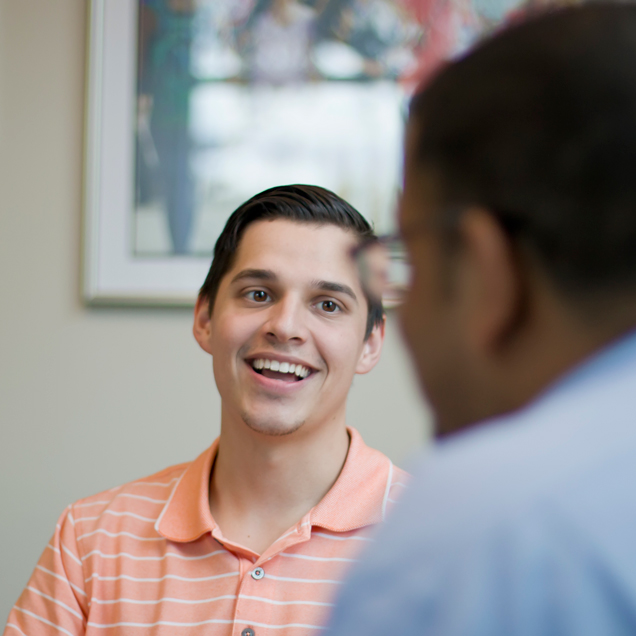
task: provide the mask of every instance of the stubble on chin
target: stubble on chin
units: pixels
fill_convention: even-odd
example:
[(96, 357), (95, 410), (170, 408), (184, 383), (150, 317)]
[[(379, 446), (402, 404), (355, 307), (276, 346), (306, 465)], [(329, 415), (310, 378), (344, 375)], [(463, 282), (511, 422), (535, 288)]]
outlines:
[(297, 431), (305, 424), (306, 420), (302, 419), (291, 423), (282, 423), (279, 421), (272, 421), (268, 419), (263, 419), (256, 417), (245, 411), (241, 416), (247, 427), (256, 432), (261, 434), (273, 436), (284, 436), (289, 435)]

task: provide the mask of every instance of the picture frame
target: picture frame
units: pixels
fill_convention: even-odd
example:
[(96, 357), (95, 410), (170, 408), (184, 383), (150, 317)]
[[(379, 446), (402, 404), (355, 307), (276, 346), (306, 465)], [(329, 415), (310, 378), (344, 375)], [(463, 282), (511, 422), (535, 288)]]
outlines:
[[(269, 182), (256, 175), (240, 195), (234, 192), (234, 205), (225, 209), (216, 217), (212, 233), (208, 230), (204, 247), (187, 254), (169, 253), (143, 247), (147, 242), (139, 241), (139, 226), (136, 203), (135, 161), (138, 169), (138, 55), (137, 45), (141, 4), (155, 0), (90, 0), (86, 102), (82, 294), (89, 305), (192, 306), (209, 267), (214, 240), (230, 212), (241, 202), (265, 188), (286, 183), (313, 183), (333, 190), (351, 202), (371, 221), (378, 232), (390, 231), (400, 176), (400, 157), (406, 93), (396, 81), (372, 82), (353, 82), (336, 66), (333, 47), (323, 46), (316, 64), (329, 80), (321, 83), (340, 93), (314, 96), (322, 84), (313, 78), (300, 90), (277, 87), (270, 89), (267, 106), (274, 113), (282, 104), (288, 106), (287, 121), (295, 120), (293, 107), (279, 97), (311, 92), (297, 106), (302, 109), (311, 100), (324, 104), (344, 96), (342, 103), (360, 104), (361, 98), (350, 91), (354, 85), (388, 95), (389, 99), (367, 100), (366, 104), (378, 104), (364, 129), (353, 130), (358, 140), (358, 164), (370, 163), (368, 157), (373, 155), (364, 146), (378, 129), (389, 130), (392, 137), (390, 151), (376, 152), (374, 171), (362, 171), (350, 155), (332, 150), (323, 166), (333, 165), (335, 156), (349, 166), (349, 182), (340, 187), (339, 175), (316, 169), (319, 160), (289, 159), (298, 169), (287, 172), (270, 170)], [(208, 78), (198, 96), (200, 103), (207, 104), (213, 88), (249, 93), (246, 81), (210, 82)], [(325, 138), (325, 131), (315, 130), (322, 117), (318, 104), (314, 113), (305, 113), (307, 130), (314, 129), (314, 138)], [(235, 173), (244, 172), (239, 158), (252, 155), (248, 137), (240, 153), (235, 153)], [(392, 189), (384, 187), (381, 205), (377, 193), (371, 192), (380, 180), (378, 174), (386, 175)], [(345, 66), (363, 66), (349, 51)], [(199, 5), (212, 4), (207, 0), (184, 0)], [(295, 133), (292, 129), (284, 141), (288, 146)], [(259, 85), (259, 100), (269, 90)], [(263, 6), (262, 0), (253, 0), (253, 6)], [(299, 4), (310, 0), (284, 0)], [(359, 118), (355, 114), (349, 118), (354, 124)], [(371, 206), (382, 210), (370, 214)], [(343, 135), (335, 130), (334, 138)]]
[[(90, 0), (85, 129), (82, 296), (88, 305), (192, 306), (209, 269), (214, 243), (232, 210), (265, 188), (292, 183), (310, 183), (331, 189), (354, 205), (371, 223), (378, 234), (392, 233), (401, 177), (402, 140), (409, 94), (426, 73), (431, 74), (441, 60), (460, 52), (496, 20), (479, 12), (479, 0), (435, 0), (420, 4), (416, 0), (202, 0)], [(160, 7), (165, 25), (166, 12), (191, 10), (186, 39), (186, 74), (195, 78), (188, 91), (187, 120), (177, 135), (164, 135), (151, 116), (161, 110), (164, 123), (175, 114), (159, 108), (161, 98), (185, 90), (178, 64), (165, 57), (148, 55), (143, 26), (147, 7)], [(196, 204), (187, 242), (175, 239), (174, 218), (184, 206), (183, 200), (170, 204), (165, 183), (185, 164), (195, 175), (193, 190)], [(265, 18), (284, 7), (298, 22), (289, 46), (297, 47), (289, 57), (274, 50), (281, 36)], [(281, 82), (275, 60), (283, 60), (286, 73), (306, 74), (294, 83)], [(169, 143), (187, 145), (178, 162), (171, 154)], [(173, 82), (157, 89), (157, 77), (167, 77)], [(154, 65), (154, 79), (147, 80), (149, 59)], [(182, 102), (171, 108), (186, 112)], [(163, 164), (163, 173), (152, 164)], [(243, 17), (235, 14), (243, 6)]]
[(134, 202), (134, 169), (136, 65), (136, 24), (139, 4), (134, 0), (91, 0), (89, 18), (89, 50), (87, 68), (87, 92), (85, 138), (83, 281), (83, 297), (88, 304), (172, 306), (190, 306), (194, 304), (197, 291), (204, 279), (210, 264), (210, 258), (174, 257), (135, 259), (129, 249), (134, 231), (131, 212)]

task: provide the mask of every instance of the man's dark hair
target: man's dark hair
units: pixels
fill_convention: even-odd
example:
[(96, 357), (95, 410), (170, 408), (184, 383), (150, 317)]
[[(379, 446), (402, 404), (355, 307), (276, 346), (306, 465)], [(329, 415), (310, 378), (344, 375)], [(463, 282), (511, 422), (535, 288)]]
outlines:
[(440, 178), (442, 222), (469, 204), (489, 209), (512, 238), (531, 253), (559, 290), (573, 300), (584, 300), (598, 294), (631, 289), (636, 285), (636, 6), (611, 2), (556, 10), (511, 27), (481, 43), (472, 52), (446, 66), (411, 102), (411, 120), (417, 123), (414, 155), (419, 166)]
[[(221, 280), (231, 268), (243, 234), (248, 226), (256, 221), (282, 219), (319, 225), (331, 224), (353, 233), (361, 242), (375, 238), (372, 227), (355, 208), (331, 191), (317, 186), (305, 185), (288, 185), (271, 188), (256, 195), (237, 208), (229, 218), (215, 245), (212, 263), (205, 281), (198, 294), (208, 301), (211, 314)], [(383, 322), (383, 308), (381, 303), (367, 296), (368, 314), (365, 336), (365, 340), (369, 337), (374, 327)]]

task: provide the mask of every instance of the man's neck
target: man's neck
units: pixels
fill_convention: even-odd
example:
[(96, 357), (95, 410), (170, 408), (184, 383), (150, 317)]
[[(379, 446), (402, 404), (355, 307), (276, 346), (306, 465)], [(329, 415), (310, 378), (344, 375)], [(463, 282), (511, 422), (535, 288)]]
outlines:
[(287, 530), (295, 524), (321, 500), (335, 482), (345, 462), (350, 442), (344, 423), (344, 413), (338, 418), (318, 426), (304, 427), (288, 435), (275, 436), (254, 432), (242, 420), (230, 421), (230, 414), (223, 413), (219, 450), (213, 467), (210, 485), (210, 509), (225, 538), (261, 554)]
[(468, 387), (463, 400), (453, 399), (458, 408), (453, 413), (453, 417), (438, 423), (438, 436), (443, 437), (491, 418), (514, 411), (526, 405), (555, 383), (610, 343), (636, 329), (636, 301), (628, 298), (599, 303), (606, 311), (590, 317), (544, 290), (523, 329), (498, 357), (492, 357), (489, 363), (472, 369), (472, 381), (463, 385)]

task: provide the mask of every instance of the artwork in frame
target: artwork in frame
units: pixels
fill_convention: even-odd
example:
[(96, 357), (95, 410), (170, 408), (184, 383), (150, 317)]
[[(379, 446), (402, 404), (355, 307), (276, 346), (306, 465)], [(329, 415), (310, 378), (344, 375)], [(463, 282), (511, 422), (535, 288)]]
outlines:
[(457, 54), (520, 7), (512, 0), (91, 0), (86, 123), (84, 269), (84, 297), (89, 303), (176, 305), (192, 305), (209, 267), (214, 244), (231, 211), (254, 194), (279, 184), (310, 183), (330, 188), (351, 202), (381, 232), (391, 231), (399, 188), (403, 128), (410, 91), (445, 58)]

